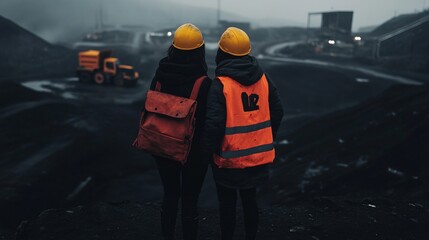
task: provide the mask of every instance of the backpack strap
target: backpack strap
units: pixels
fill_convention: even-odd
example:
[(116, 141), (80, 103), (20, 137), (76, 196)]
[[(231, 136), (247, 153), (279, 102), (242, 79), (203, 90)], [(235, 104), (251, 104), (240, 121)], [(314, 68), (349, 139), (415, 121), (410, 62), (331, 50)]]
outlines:
[[(193, 87), (190, 97), (190, 99), (196, 100), (197, 96), (198, 96), (199, 90), (201, 86), (203, 81), (207, 76), (202, 76), (196, 80)], [(156, 82), (155, 91), (160, 91), (161, 87), (161, 83), (158, 81)]]
[(158, 81), (156, 82), (155, 91), (160, 91), (161, 87), (161, 83)]
[(207, 76), (202, 76), (196, 80), (193, 87), (191, 94), (189, 98), (195, 100), (198, 96), (199, 91), (203, 81)]

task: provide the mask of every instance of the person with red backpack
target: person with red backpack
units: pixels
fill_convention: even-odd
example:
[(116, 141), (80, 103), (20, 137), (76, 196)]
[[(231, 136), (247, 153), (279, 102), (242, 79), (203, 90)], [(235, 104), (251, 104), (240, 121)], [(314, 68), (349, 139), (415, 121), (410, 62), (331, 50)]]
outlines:
[(220, 221), (222, 240), (232, 240), (236, 222), (236, 209), (237, 195), (240, 195), (244, 214), (245, 239), (252, 240), (256, 238), (259, 221), (259, 215), (256, 196), (256, 189), (267, 181), (269, 174), (269, 164), (276, 158), (273, 143), (283, 115), (283, 110), (278, 91), (273, 83), (260, 67), (256, 59), (249, 55), (251, 48), (250, 40), (247, 34), (239, 28), (230, 27), (222, 35), (218, 43), (219, 47), (216, 58), (216, 77), (213, 81), (210, 89), (208, 98), (206, 119), (201, 146), (204, 150), (205, 158), (211, 160), (214, 179), (218, 195), (220, 216)]
[[(207, 66), (205, 60), (205, 48), (203, 36), (200, 30), (192, 24), (188, 23), (182, 25), (175, 31), (172, 44), (169, 48), (167, 56), (160, 61), (146, 98), (144, 111), (142, 117), (139, 135), (134, 143), (135, 147), (145, 150), (153, 154), (164, 188), (161, 216), (161, 226), (164, 239), (169, 240), (175, 239), (175, 229), (179, 199), (181, 198), (183, 240), (197, 240), (198, 220), (197, 202), (207, 170), (208, 164), (202, 161), (202, 156), (199, 145), (202, 130), (205, 120), (207, 96), (211, 81), (207, 76)], [(167, 136), (172, 135), (183, 135), (181, 136)], [(185, 128), (194, 128), (190, 130)]]

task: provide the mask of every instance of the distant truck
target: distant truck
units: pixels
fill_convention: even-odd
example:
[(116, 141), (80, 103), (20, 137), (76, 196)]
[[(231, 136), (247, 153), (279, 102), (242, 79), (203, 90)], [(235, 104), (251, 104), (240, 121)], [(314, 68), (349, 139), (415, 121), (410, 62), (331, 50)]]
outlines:
[(105, 50), (101, 51), (97, 50), (87, 50), (79, 53), (79, 65), (77, 71), (77, 75), (80, 82), (86, 82), (84, 83), (94, 82), (100, 85), (111, 83), (118, 86), (131, 86), (136, 84), (139, 77), (138, 72), (134, 71), (133, 67), (128, 65), (120, 65), (118, 58), (111, 57), (112, 51), (110, 50)]

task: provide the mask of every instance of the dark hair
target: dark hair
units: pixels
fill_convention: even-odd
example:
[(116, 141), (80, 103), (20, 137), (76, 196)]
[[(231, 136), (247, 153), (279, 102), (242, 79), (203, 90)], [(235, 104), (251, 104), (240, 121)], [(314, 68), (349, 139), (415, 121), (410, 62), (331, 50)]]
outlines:
[(171, 62), (182, 64), (201, 64), (204, 69), (207, 70), (207, 65), (205, 59), (205, 45), (203, 44), (202, 46), (196, 49), (192, 50), (182, 50), (175, 48), (172, 44), (167, 51), (168, 59)]
[[(230, 54), (223, 51), (219, 48), (218, 49), (215, 60), (216, 64), (217, 65), (224, 60), (229, 59), (238, 59), (244, 57), (244, 56), (235, 56)], [(246, 56), (248, 55), (244, 55)]]

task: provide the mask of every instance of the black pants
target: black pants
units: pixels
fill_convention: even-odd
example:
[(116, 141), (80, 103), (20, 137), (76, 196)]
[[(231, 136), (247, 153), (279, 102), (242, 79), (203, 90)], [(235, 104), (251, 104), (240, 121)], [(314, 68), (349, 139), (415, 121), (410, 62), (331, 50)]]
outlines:
[(156, 161), (163, 185), (164, 189), (164, 195), (162, 204), (161, 221), (162, 231), (164, 239), (169, 240), (175, 239), (175, 229), (178, 207), (178, 203), (181, 196), (183, 240), (194, 240), (197, 238), (198, 224), (198, 211), (197, 207), (198, 199), (207, 170), (207, 164), (192, 160), (191, 159), (183, 166), (178, 162), (168, 159), (156, 157)]
[(228, 188), (218, 184), (216, 184), (219, 202), (220, 221), (222, 240), (232, 240), (236, 222), (236, 211), (237, 193), (238, 191), (242, 202), (243, 212), (246, 240), (252, 240), (256, 238), (256, 234), (258, 229), (259, 221), (259, 215), (256, 197), (256, 188), (244, 189), (238, 189)]

